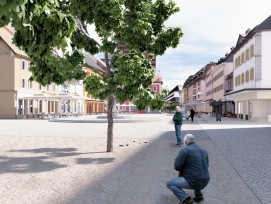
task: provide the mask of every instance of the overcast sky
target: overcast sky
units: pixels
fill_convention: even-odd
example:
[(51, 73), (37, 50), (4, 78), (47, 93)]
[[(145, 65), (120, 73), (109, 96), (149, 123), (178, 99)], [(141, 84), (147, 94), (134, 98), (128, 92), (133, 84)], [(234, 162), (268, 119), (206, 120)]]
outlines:
[(184, 82), (189, 76), (194, 74), (211, 61), (216, 62), (227, 53), (230, 53), (230, 48), (236, 45), (239, 34), (244, 34), (248, 28), (252, 29), (271, 15), (271, 0), (175, 0), (181, 10), (181, 11), (170, 18), (167, 23), (167, 26), (181, 26), (184, 34), (178, 47), (174, 49), (168, 49), (164, 55), (157, 57), (157, 69), (164, 82), (162, 87), (166, 87), (171, 90), (173, 88), (177, 85), (183, 85)]

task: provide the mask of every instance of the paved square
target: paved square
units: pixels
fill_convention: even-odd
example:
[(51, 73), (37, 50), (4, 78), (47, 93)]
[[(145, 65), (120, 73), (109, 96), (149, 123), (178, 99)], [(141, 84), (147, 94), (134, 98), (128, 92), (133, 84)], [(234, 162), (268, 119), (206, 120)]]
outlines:
[[(151, 203), (164, 204), (178, 203), (177, 198), (166, 188), (166, 182), (169, 178), (177, 176), (177, 172), (173, 169), (173, 162), (179, 150), (175, 145), (176, 141), (172, 119), (173, 114), (139, 114), (137, 115), (128, 115), (123, 119), (116, 120), (114, 127), (114, 152), (106, 153), (106, 137), (107, 123), (102, 119), (98, 119), (94, 116), (62, 119), (56, 122), (51, 122), (47, 120), (0, 120), (0, 137), (1, 141), (0, 160), (0, 172), (1, 176), (0, 189), (0, 204), (34, 203), (38, 204), (59, 203), (72, 204), (76, 203), (119, 204)], [(229, 203), (244, 204), (271, 203), (270, 183), (271, 183), (270, 162), (270, 124), (260, 124), (232, 119), (222, 118), (222, 122), (203, 122), (198, 119), (193, 123), (185, 121), (182, 127), (183, 134), (191, 133), (195, 135), (198, 144), (208, 151), (210, 158), (210, 165), (211, 183), (203, 190), (206, 204)], [(192, 197), (194, 192), (189, 191)]]

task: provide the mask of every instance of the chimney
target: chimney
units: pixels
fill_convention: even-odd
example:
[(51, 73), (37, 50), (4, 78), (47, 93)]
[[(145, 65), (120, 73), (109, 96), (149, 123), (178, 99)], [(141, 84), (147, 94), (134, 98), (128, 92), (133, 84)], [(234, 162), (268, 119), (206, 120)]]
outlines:
[(246, 35), (252, 30), (248, 28), (245, 33)]

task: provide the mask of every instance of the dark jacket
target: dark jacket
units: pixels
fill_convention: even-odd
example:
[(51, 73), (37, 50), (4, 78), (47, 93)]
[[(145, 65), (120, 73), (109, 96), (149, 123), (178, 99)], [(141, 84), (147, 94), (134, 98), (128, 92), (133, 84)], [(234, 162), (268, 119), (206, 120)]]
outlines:
[(180, 151), (176, 159), (175, 160), (175, 168), (180, 174), (178, 175), (184, 177), (193, 189), (202, 189), (206, 187), (210, 179), (208, 168), (209, 164), (208, 153), (204, 150), (199, 147), (196, 143), (190, 143), (190, 144), (181, 150)]
[(183, 116), (182, 112), (176, 112), (173, 118), (174, 124), (178, 125), (182, 125), (182, 120)]
[(194, 117), (195, 113), (195, 112), (192, 108), (190, 111), (190, 116), (193, 117)]

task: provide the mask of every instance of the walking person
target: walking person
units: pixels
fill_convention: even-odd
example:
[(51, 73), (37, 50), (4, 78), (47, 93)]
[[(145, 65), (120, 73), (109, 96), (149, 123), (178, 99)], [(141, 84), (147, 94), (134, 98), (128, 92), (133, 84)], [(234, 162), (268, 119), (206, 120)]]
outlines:
[(196, 112), (192, 109), (194, 108), (191, 108), (190, 113), (191, 121), (193, 122), (194, 117), (195, 113)]
[(176, 146), (177, 145), (181, 146), (183, 144), (182, 139), (181, 129), (182, 123), (183, 113), (182, 115), (181, 108), (178, 106), (176, 106), (176, 113), (174, 115), (173, 119), (175, 128), (175, 132), (177, 140)]
[[(208, 169), (209, 163), (208, 153), (197, 145), (195, 142), (194, 136), (191, 134), (187, 134), (184, 138), (184, 142), (186, 147), (180, 150), (174, 164), (176, 171), (179, 171), (179, 177), (171, 179), (167, 182), (167, 186), (175, 195), (181, 202), (180, 204), (190, 204), (204, 200), (203, 195), (201, 190), (205, 188), (209, 182), (210, 178)], [(194, 190), (195, 197), (191, 198), (183, 189), (190, 189)]]

